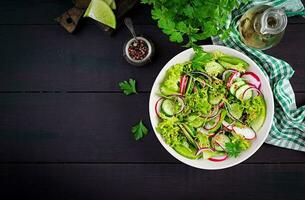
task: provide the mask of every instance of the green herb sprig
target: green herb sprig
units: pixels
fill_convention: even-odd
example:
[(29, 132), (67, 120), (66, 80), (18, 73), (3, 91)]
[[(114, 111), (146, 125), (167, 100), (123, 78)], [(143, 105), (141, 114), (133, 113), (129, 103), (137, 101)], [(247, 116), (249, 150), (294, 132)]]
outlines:
[(136, 140), (139, 140), (148, 134), (148, 130), (143, 123), (141, 119), (141, 121), (139, 123), (132, 127), (132, 130), (131, 130), (134, 136), (135, 141)]
[(124, 93), (126, 95), (128, 95), (137, 93), (136, 86), (136, 81), (133, 79), (129, 79), (129, 81), (123, 81), (119, 83), (120, 90), (121, 89)]
[(151, 13), (153, 19), (158, 21), (158, 25), (162, 30), (162, 31), (169, 36), (170, 41), (180, 43), (184, 42), (187, 37), (187, 42), (186, 46), (192, 46), (197, 41), (206, 39), (212, 36), (221, 35), (225, 38), (229, 33), (231, 28), (227, 27), (227, 22), (230, 17), (233, 10), (239, 7), (242, 2), (246, 2), (249, 0), (178, 0), (142, 0), (142, 3), (152, 5), (152, 9)]

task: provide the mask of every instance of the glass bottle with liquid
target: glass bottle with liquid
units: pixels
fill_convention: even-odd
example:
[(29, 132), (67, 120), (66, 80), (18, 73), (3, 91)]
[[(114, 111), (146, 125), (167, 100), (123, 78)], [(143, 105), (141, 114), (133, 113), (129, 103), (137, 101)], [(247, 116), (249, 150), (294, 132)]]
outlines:
[(247, 11), (241, 18), (239, 22), (239, 30), (242, 41), (248, 46), (263, 50), (271, 48), (279, 42), (283, 36), (285, 29), (287, 25), (287, 17), (284, 10), (276, 8), (266, 5), (260, 5), (252, 8)]

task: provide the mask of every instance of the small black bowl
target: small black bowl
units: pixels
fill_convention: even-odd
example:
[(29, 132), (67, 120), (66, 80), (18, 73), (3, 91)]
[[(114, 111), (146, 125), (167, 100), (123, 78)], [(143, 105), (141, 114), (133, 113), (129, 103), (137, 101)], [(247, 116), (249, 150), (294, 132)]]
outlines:
[(135, 39), (133, 38), (130, 39), (124, 44), (123, 49), (123, 55), (127, 62), (131, 64), (131, 65), (138, 66), (142, 66), (150, 62), (154, 54), (155, 49), (153, 44), (152, 41), (142, 36), (137, 36), (137, 39), (140, 40), (144, 41), (147, 44), (148, 48), (148, 53), (144, 59), (140, 60), (136, 60), (132, 58), (131, 57), (128, 52), (128, 48), (133, 41), (135, 41)]

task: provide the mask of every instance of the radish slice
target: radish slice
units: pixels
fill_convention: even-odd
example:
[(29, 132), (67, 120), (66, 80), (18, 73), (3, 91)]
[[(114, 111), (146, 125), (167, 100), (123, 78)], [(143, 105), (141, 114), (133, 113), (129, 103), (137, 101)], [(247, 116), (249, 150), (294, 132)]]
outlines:
[(233, 125), (232, 124), (234, 123), (231, 124), (227, 122), (224, 120), (222, 123), (222, 124), (226, 129), (231, 131), (232, 129), (233, 131)]
[(246, 127), (241, 128), (236, 126), (233, 126), (233, 131), (237, 134), (241, 135), (245, 137), (245, 139), (250, 140), (254, 139), (256, 137), (256, 133), (252, 128)]
[(261, 83), (260, 79), (255, 73), (251, 72), (245, 72), (241, 77), (245, 79), (247, 83), (248, 83), (254, 86), (259, 89), (260, 89), (261, 85)]
[(226, 78), (229, 72), (230, 73), (235, 73), (238, 71), (231, 69), (224, 71), (222, 75), (222, 80), (224, 81), (228, 81), (226, 79), (228, 78)]
[(199, 149), (196, 154), (197, 157), (199, 154), (204, 152), (205, 151), (213, 151), (213, 150), (207, 147), (202, 147), (204, 148), (199, 148)]
[(214, 121), (214, 123), (213, 124), (207, 123), (206, 123), (204, 127), (206, 130), (210, 130), (216, 127), (219, 122), (221, 118), (221, 114), (219, 114), (213, 119)]
[(165, 99), (162, 97), (160, 98), (159, 98), (155, 104), (155, 112), (158, 117), (161, 118), (159, 112), (160, 114), (160, 105), (163, 103), (161, 102)]
[(210, 158), (209, 159), (210, 161), (219, 162), (226, 160), (228, 157), (228, 155), (226, 154), (222, 156), (218, 156)]
[(240, 77), (240, 72), (236, 71), (237, 72), (232, 73), (229, 78), (227, 83), (227, 87), (230, 88), (230, 87), (236, 78)]
[(183, 94), (185, 93), (185, 91), (187, 84), (188, 77), (185, 75), (183, 75), (180, 80), (180, 93)]

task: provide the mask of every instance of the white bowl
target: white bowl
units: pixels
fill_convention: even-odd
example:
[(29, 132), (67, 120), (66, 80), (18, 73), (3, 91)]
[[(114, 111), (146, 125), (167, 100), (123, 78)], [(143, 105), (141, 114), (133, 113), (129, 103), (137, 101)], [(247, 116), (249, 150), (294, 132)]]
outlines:
[(162, 137), (156, 130), (159, 120), (154, 110), (154, 106), (156, 102), (160, 97), (158, 96), (160, 84), (161, 84), (168, 69), (175, 64), (182, 63), (190, 60), (194, 54), (193, 49), (188, 49), (180, 53), (171, 59), (163, 68), (160, 72), (155, 81), (152, 88), (150, 96), (149, 105), (149, 111), (151, 123), (156, 136), (164, 148), (173, 156), (180, 161), (186, 164), (197, 168), (211, 170), (222, 169), (234, 166), (244, 161), (252, 155), (259, 149), (266, 139), (271, 128), (274, 112), (274, 103), (273, 94), (269, 84), (268, 78), (264, 74), (259, 68), (254, 61), (242, 53), (230, 48), (222, 46), (214, 45), (202, 45), (203, 49), (208, 52), (216, 51), (220, 51), (226, 54), (241, 58), (251, 65), (248, 70), (258, 75), (261, 81), (261, 91), (263, 94), (266, 102), (267, 112), (266, 118), (263, 127), (258, 131), (256, 139), (252, 141), (251, 147), (247, 150), (243, 152), (236, 158), (228, 158), (227, 160), (220, 162), (215, 162), (203, 159), (193, 160), (186, 158), (179, 154), (173, 149), (165, 143)]

